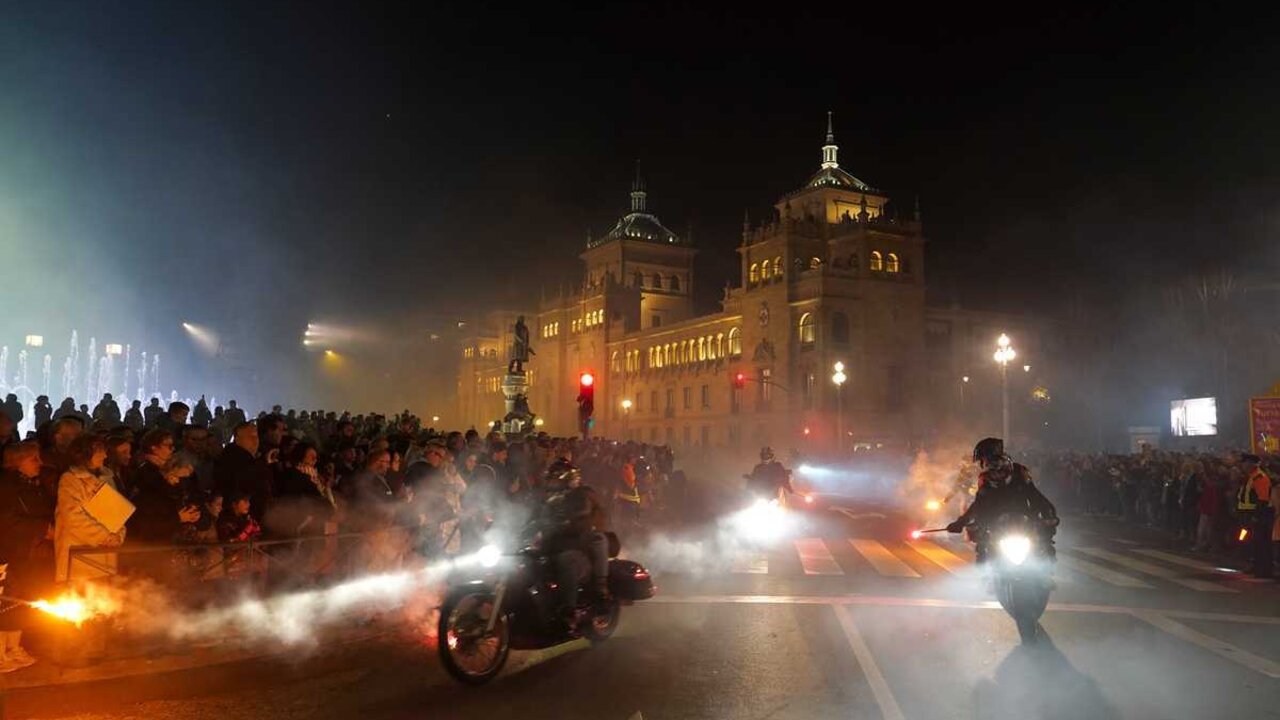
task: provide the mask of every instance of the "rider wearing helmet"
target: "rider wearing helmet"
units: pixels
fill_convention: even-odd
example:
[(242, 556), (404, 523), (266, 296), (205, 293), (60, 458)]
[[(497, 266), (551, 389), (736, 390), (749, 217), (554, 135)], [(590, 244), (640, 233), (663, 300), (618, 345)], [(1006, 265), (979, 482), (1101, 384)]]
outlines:
[(760, 463), (755, 466), (750, 474), (746, 476), (747, 481), (747, 491), (755, 495), (766, 495), (772, 497), (777, 497), (780, 491), (784, 490), (789, 493), (794, 493), (791, 483), (790, 471), (777, 461), (771, 448), (766, 446), (760, 450)]
[(1032, 483), (1029, 470), (1025, 466), (1013, 462), (1004, 451), (1003, 440), (996, 438), (986, 438), (975, 446), (973, 458), (980, 468), (977, 493), (971, 506), (955, 521), (947, 526), (947, 532), (959, 533), (969, 526), (974, 526), (973, 534), (977, 539), (976, 554), (978, 563), (985, 562), (989, 549), (989, 535), (984, 530), (1002, 515), (1013, 512), (1023, 512), (1042, 523), (1044, 541), (1050, 557), (1054, 555), (1052, 539), (1059, 521), (1054, 506)]
[(581, 472), (565, 455), (552, 463), (547, 472), (545, 484), (547, 493), (540, 518), (545, 551), (553, 558), (559, 590), (559, 611), (566, 624), (572, 626), (572, 616), (577, 604), (578, 584), (589, 577), (589, 587), (599, 601), (608, 597), (608, 541), (604, 533), (607, 528), (607, 519), (604, 507), (594, 489), (581, 483)]

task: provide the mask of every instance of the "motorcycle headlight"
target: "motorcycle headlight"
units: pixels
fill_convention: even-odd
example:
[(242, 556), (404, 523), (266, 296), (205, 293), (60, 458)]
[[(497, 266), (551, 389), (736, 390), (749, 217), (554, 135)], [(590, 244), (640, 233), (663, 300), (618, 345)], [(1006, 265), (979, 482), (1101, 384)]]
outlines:
[(1015, 565), (1020, 565), (1025, 561), (1029, 554), (1031, 549), (1031, 541), (1026, 535), (1009, 535), (1000, 539), (998, 545), (1003, 556), (1008, 560)]
[(476, 558), (480, 565), (487, 568), (495, 567), (499, 562), (501, 558), (501, 551), (494, 545), (486, 545), (477, 552)]

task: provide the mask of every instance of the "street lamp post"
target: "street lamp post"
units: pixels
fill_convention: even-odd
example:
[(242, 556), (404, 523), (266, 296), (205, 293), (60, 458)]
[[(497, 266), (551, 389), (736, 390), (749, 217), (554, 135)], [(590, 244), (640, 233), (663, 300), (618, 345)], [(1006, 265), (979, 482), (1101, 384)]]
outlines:
[(622, 400), (620, 404), (623, 410), (624, 418), (624, 439), (630, 439), (629, 432), (629, 416), (633, 403), (631, 399), (627, 398)]
[(966, 375), (961, 377), (960, 390), (960, 404), (962, 415), (966, 407), (966, 387), (970, 380), (970, 376)]
[(1015, 359), (1017, 355), (1010, 343), (1010, 338), (1002, 332), (997, 341), (997, 349), (992, 357), (999, 364), (1001, 372), (1002, 388), (1002, 438), (1007, 444), (1009, 441), (1009, 414), (1007, 368), (1009, 362)]
[(836, 387), (837, 411), (837, 455), (841, 455), (844, 434), (843, 425), (842, 396), (842, 386), (846, 382), (847, 377), (844, 371), (845, 367), (843, 362), (837, 361), (833, 366), (833, 371), (832, 380)]

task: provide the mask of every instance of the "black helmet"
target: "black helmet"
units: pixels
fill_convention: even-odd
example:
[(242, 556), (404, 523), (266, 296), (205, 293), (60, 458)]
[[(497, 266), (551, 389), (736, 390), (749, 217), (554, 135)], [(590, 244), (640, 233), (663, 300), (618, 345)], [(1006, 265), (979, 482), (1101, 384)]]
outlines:
[(1005, 455), (1003, 441), (1001, 438), (988, 437), (978, 442), (975, 447), (973, 453), (973, 460), (984, 467), (993, 461)]
[(545, 481), (548, 486), (561, 487), (567, 487), (571, 485), (574, 480), (580, 478), (580, 471), (569, 461), (563, 458), (559, 458), (552, 463), (548, 469), (545, 477)]
[(774, 459), (774, 454), (771, 448), (767, 446), (761, 448), (760, 453), (760, 458), (762, 462), (767, 461)]

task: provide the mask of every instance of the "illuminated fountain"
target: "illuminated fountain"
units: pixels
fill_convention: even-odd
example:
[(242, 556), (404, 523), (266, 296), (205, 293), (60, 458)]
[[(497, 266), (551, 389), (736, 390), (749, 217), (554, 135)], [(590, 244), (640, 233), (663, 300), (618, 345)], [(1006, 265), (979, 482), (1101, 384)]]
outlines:
[(147, 368), (147, 359), (148, 355), (146, 351), (141, 351), (141, 362), (137, 371), (138, 383), (136, 391), (136, 399), (142, 402), (147, 400), (145, 392)]
[(96, 360), (97, 356), (96, 345), (96, 338), (91, 336), (88, 347), (88, 354), (86, 360), (86, 372), (84, 380), (83, 395), (80, 395), (80, 402), (88, 402), (93, 398), (96, 387), (95, 377), (96, 373)]
[(122, 377), (121, 401), (127, 405), (129, 398), (130, 375), (131, 355), (131, 344), (125, 344), (124, 361), (124, 365)]

